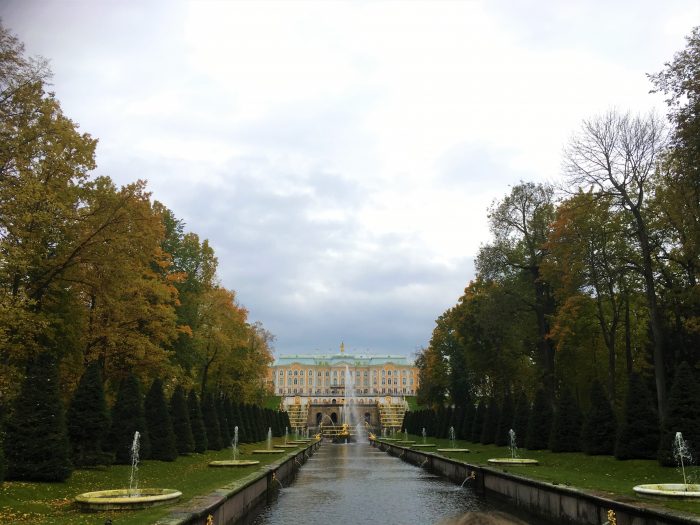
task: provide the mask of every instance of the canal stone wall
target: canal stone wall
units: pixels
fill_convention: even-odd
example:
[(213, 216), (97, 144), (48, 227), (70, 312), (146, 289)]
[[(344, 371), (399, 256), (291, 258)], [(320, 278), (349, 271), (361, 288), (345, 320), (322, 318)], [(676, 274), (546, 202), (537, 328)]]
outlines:
[(172, 509), (169, 515), (157, 521), (155, 525), (227, 525), (235, 523), (247, 516), (254, 508), (268, 500), (271, 494), (277, 492), (282, 484), (294, 475), (301, 466), (320, 446), (320, 442), (315, 442), (302, 450), (286, 455), (278, 461), (267, 465), (246, 477), (237, 480), (207, 495), (195, 497), (187, 502)]
[(608, 522), (608, 511), (614, 511), (617, 525), (700, 525), (700, 518), (663, 509), (649, 507), (643, 502), (630, 497), (628, 501), (623, 498), (615, 499), (572, 488), (529, 479), (493, 468), (473, 465), (431, 453), (414, 450), (385, 442), (377, 441), (372, 444), (392, 455), (447, 478), (458, 484), (468, 485), (478, 493), (493, 497), (553, 523), (579, 525), (599, 524)]

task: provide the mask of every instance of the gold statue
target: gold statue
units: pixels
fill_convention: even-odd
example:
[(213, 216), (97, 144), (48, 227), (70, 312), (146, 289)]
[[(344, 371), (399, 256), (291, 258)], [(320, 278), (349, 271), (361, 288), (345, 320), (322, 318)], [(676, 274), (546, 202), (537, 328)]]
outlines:
[(341, 354), (345, 353), (344, 352), (344, 342), (341, 342), (340, 349)]

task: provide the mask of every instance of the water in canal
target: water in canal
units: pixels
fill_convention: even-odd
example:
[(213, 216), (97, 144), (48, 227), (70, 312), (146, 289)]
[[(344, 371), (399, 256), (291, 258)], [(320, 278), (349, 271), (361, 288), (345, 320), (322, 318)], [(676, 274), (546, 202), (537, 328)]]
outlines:
[(293, 483), (281, 490), (278, 498), (253, 519), (253, 525), (354, 525), (372, 523), (392, 525), (412, 524), (429, 525), (469, 511), (490, 511), (493, 507), (467, 487), (463, 488), (413, 465), (404, 462), (364, 443), (351, 444), (323, 444), (301, 469)]

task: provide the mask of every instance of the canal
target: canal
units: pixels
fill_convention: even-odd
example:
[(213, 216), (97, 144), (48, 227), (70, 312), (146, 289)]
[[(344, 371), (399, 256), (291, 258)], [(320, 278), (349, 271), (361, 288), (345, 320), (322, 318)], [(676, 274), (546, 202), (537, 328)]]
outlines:
[[(247, 523), (255, 525), (352, 525), (374, 523), (393, 525), (428, 525), (473, 511), (492, 513), (496, 509), (482, 497), (478, 496), (469, 487), (461, 488), (446, 480), (363, 443), (351, 444), (328, 444), (323, 445), (307, 462), (290, 485), (281, 489), (278, 497)], [(529, 519), (516, 523), (538, 523)]]

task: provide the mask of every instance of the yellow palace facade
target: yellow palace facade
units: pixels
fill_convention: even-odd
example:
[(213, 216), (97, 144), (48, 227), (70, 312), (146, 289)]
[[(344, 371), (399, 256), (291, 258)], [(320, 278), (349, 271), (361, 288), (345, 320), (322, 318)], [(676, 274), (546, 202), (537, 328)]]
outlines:
[(415, 395), (419, 385), (418, 370), (414, 365), (413, 361), (404, 356), (385, 355), (347, 354), (342, 344), (340, 354), (296, 355), (279, 356), (269, 368), (268, 385), (275, 395), (285, 398), (301, 398), (304, 403), (321, 404), (343, 404), (346, 396), (353, 396), (356, 403), (362, 404), (400, 398)]

